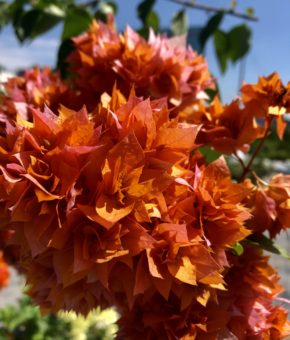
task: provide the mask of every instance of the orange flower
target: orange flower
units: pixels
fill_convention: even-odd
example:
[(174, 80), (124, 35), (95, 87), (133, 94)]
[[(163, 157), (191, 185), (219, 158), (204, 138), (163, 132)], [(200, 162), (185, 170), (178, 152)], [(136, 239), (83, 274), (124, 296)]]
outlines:
[(286, 87), (280, 79), (278, 73), (274, 73), (266, 77), (260, 77), (258, 83), (253, 85), (243, 85), (241, 89), (242, 95), (242, 99), (245, 104), (252, 112), (255, 117), (269, 117), (276, 118), (276, 123), (277, 133), (280, 139), (282, 139), (286, 127), (286, 123), (283, 116), (286, 111), (289, 111), (290, 107), (290, 100), (289, 83)]
[(6, 286), (7, 286), (9, 279), (9, 273), (8, 266), (6, 262), (3, 257), (3, 254), (0, 250), (0, 289)]
[(138, 96), (151, 96), (155, 98), (167, 97), (172, 105), (177, 106), (188, 101), (188, 105), (197, 99), (199, 93), (213, 83), (208, 71), (206, 61), (189, 48), (187, 49), (184, 41), (157, 36), (151, 31), (148, 42), (128, 27), (123, 35), (118, 35), (112, 22), (107, 25), (95, 21), (88, 32), (74, 39), (76, 50), (69, 58), (73, 72), (77, 75), (75, 81), (79, 88), (87, 97), (87, 102), (90, 101), (89, 97), (94, 95), (96, 101), (104, 91), (110, 93), (115, 83), (127, 97), (133, 85)]
[(205, 111), (204, 116), (203, 127), (199, 136), (198, 142), (212, 146), (218, 151), (226, 154), (230, 154), (240, 150), (247, 152), (249, 148), (249, 144), (253, 143), (257, 139), (263, 137), (263, 130), (257, 123), (255, 118), (248, 109), (247, 107), (241, 109), (241, 104), (238, 100), (234, 101), (229, 105), (222, 106), (218, 98), (216, 97), (209, 108), (204, 108)]
[[(193, 298), (184, 309), (178, 295), (172, 292), (167, 299), (156, 293), (145, 294), (137, 298), (132, 306), (127, 306), (124, 299), (119, 299), (119, 306), (121, 313), (121, 317), (119, 321), (120, 330), (118, 335), (119, 339), (185, 339), (226, 339), (230, 338), (245, 339), (279, 339), (289, 336), (290, 329), (286, 311), (279, 306), (271, 305), (282, 288), (277, 283), (278, 278), (276, 273), (267, 262), (268, 258), (261, 256), (261, 250), (246, 246), (243, 256), (230, 256), (231, 268), (227, 271), (225, 278), (227, 285), (227, 291), (218, 291), (215, 299), (210, 298), (206, 306), (202, 306)], [(195, 296), (197, 292), (188, 295), (188, 299)]]
[(8, 117), (15, 119), (15, 115), (19, 115), (23, 118), (26, 119), (31, 117), (31, 112), (29, 106), (35, 107), (43, 109), (45, 104), (46, 105), (53, 109), (57, 109), (60, 101), (64, 100), (64, 95), (67, 91), (67, 87), (61, 80), (58, 73), (55, 73), (47, 67), (41, 70), (37, 67), (33, 69), (26, 71), (22, 77), (10, 78), (4, 86), (5, 90), (5, 95), (1, 94), (0, 97), (1, 108), (0, 109), (1, 119), (4, 120)]
[(253, 218), (249, 220), (249, 227), (256, 233), (261, 233), (267, 230), (272, 238), (275, 238), (277, 234), (281, 232), (281, 230), (287, 230), (290, 226), (289, 220), (290, 216), (290, 176), (280, 174), (272, 177), (269, 183), (259, 180), (258, 187), (256, 187), (248, 182), (248, 186), (251, 191), (250, 195), (244, 200), (245, 204), (250, 210), (253, 216)]

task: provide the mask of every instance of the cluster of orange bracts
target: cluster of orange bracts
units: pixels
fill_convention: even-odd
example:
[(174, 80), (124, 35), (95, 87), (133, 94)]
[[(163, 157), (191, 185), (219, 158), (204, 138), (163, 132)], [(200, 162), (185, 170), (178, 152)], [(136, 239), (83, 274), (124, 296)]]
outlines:
[[(208, 146), (224, 154), (235, 154), (240, 150), (247, 151), (250, 143), (266, 136), (271, 121), (276, 120), (278, 135), (282, 138), (285, 127), (283, 115), (290, 106), (290, 86), (284, 86), (276, 74), (260, 79), (258, 85), (244, 85), (240, 99), (225, 107), (215, 98), (211, 105), (206, 105), (204, 89), (214, 85), (204, 59), (182, 45), (180, 39), (169, 39), (151, 34), (148, 42), (128, 28), (123, 35), (118, 34), (113, 26), (95, 22), (89, 32), (75, 39), (76, 50), (69, 58), (75, 79), (63, 81), (49, 69), (27, 71), (23, 77), (10, 79), (5, 85), (5, 93), (0, 98), (0, 197), (1, 229), (14, 234), (9, 243), (18, 246), (18, 265), (25, 273), (33, 300), (44, 310), (74, 310), (83, 314), (96, 307), (116, 306), (120, 314), (118, 338), (124, 339), (280, 339), (288, 335), (290, 330), (285, 309), (273, 302), (282, 290), (276, 273), (258, 247), (247, 241), (249, 235), (257, 237), (267, 230), (272, 238), (283, 229), (290, 228), (290, 176), (277, 175), (268, 183), (253, 183), (248, 179), (234, 182), (223, 156), (208, 165), (199, 150), (200, 146)], [(238, 242), (244, 246), (243, 254), (237, 254), (234, 250)]]

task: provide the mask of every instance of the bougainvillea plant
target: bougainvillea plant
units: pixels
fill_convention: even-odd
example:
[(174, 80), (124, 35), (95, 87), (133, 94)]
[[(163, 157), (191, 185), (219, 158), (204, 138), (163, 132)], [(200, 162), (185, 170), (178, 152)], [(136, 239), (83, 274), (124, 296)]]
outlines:
[[(282, 139), (285, 128), (284, 113), (290, 110), (290, 85), (285, 86), (276, 74), (261, 78), (256, 85), (243, 85), (240, 98), (225, 106), (216, 98), (209, 104), (204, 90), (215, 87), (204, 58), (185, 46), (181, 38), (170, 39), (151, 33), (147, 42), (129, 27), (124, 34), (117, 33), (111, 20), (107, 25), (96, 21), (88, 32), (74, 39), (76, 50), (69, 58), (71, 77), (65, 81), (49, 69), (40, 70), (36, 68), (27, 71), (23, 76), (10, 79), (5, 85), (5, 93), (1, 97), (0, 175), (1, 229), (12, 234), (8, 243), (18, 247), (18, 266), (26, 275), (30, 295), (43, 311), (73, 310), (85, 314), (95, 307), (115, 306), (120, 313), (118, 339), (280, 339), (290, 334), (286, 310), (276, 301), (283, 289), (278, 282), (279, 277), (262, 252), (259, 240), (267, 236), (274, 239), (279, 232), (290, 227), (290, 176), (280, 174), (265, 182), (256, 175), (251, 177), (253, 161), (275, 122), (278, 136)], [(239, 180), (234, 180), (223, 155), (231, 155), (240, 161), (242, 172)], [(258, 147), (246, 163), (240, 156), (240, 152), (247, 153), (251, 144), (259, 139)], [(222, 154), (212, 163), (201, 152), (206, 147)]]

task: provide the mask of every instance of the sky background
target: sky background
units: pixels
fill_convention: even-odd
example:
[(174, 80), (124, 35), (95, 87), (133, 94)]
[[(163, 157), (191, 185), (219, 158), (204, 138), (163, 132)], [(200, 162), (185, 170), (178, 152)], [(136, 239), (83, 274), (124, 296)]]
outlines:
[[(277, 71), (286, 83), (290, 78), (290, 1), (284, 0), (238, 0), (238, 9), (243, 12), (248, 7), (254, 7), (256, 15), (260, 18), (258, 22), (246, 22), (252, 29), (253, 34), (251, 51), (245, 61), (246, 68), (245, 77), (245, 82), (256, 82), (258, 76), (265, 75)], [(4, 28), (0, 35), (0, 64), (10, 71), (27, 68), (35, 64), (55, 66), (56, 54), (62, 27), (58, 26), (52, 31), (29, 43), (20, 46), (15, 37), (11, 27)], [(206, 54), (211, 72), (218, 78), (223, 98), (226, 102), (235, 98), (238, 93), (240, 64), (231, 66), (225, 76), (221, 76), (214, 53), (212, 42), (209, 41), (206, 48)], [(136, 7), (140, 0), (118, 0), (119, 10), (117, 18), (117, 26), (120, 31), (128, 24), (137, 29), (140, 25), (136, 15)], [(165, 0), (158, 0), (155, 8), (160, 16), (161, 27), (169, 27), (172, 16), (182, 7)], [(190, 26), (196, 26), (204, 25), (210, 15), (204, 12), (195, 10), (188, 10)], [(236, 25), (244, 23), (243, 19), (225, 16), (221, 29), (227, 30)], [(219, 7), (226, 6), (231, 0), (198, 0), (199, 3), (210, 4)]]

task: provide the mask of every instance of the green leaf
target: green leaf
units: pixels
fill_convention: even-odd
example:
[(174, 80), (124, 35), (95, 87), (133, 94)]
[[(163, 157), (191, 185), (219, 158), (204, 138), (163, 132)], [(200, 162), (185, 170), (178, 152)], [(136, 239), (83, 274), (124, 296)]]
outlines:
[(235, 62), (240, 59), (244, 57), (248, 52), (250, 48), (251, 44), (250, 42), (251, 38), (251, 31), (249, 27), (244, 24), (243, 24), (233, 28), (228, 34), (229, 44), (230, 45), (229, 56), (233, 62)]
[(232, 247), (232, 251), (235, 255), (240, 256), (243, 254), (244, 250), (244, 249), (241, 243), (237, 242), (236, 242), (234, 246)]
[(88, 29), (91, 23), (93, 18), (91, 14), (85, 9), (80, 7), (72, 6), (68, 8), (68, 10), (64, 23), (63, 33), (62, 34), (62, 41), (63, 41), (72, 37), (80, 34)]
[(154, 11), (152, 11), (148, 13), (146, 20), (146, 26), (148, 27), (152, 27), (155, 32), (157, 32), (159, 29), (159, 18), (156, 12)]
[(67, 57), (75, 50), (75, 46), (71, 39), (65, 39), (61, 44), (58, 51), (57, 62), (57, 69), (60, 71), (62, 78), (69, 78), (70, 74), (69, 73), (69, 64), (67, 61)]
[(51, 29), (57, 24), (64, 18), (64, 12), (60, 9), (56, 11), (56, 6), (51, 5), (47, 10), (33, 9), (23, 14), (21, 20), (19, 24), (19, 28), (21, 27), (20, 39), (23, 41), (27, 39), (33, 39), (38, 36), (46, 32)]
[(222, 73), (226, 73), (225, 72), (227, 68), (228, 52), (230, 47), (229, 44), (228, 36), (227, 35), (224, 31), (220, 30), (216, 30), (214, 34), (214, 42), (216, 54)]
[(246, 14), (249, 16), (254, 16), (255, 12), (253, 7), (247, 7), (246, 10)]
[(211, 147), (207, 146), (202, 146), (204, 147), (200, 147), (199, 150), (205, 159), (207, 164), (208, 164), (214, 161), (220, 157), (221, 155), (220, 153), (212, 149)]
[(118, 10), (118, 8), (117, 4), (113, 1), (107, 1), (106, 4), (106, 6), (111, 8), (111, 13), (113, 14), (117, 14)]
[(9, 8), (9, 4), (5, 2), (1, 1), (0, 4), (0, 30), (9, 23), (10, 19), (11, 20)]
[(262, 235), (258, 237), (254, 237), (252, 236), (248, 237), (247, 242), (248, 242), (252, 245), (257, 246), (265, 250), (270, 252), (281, 256), (289, 260), (290, 260), (290, 255), (285, 248), (275, 243), (275, 242), (264, 235)]
[(183, 9), (176, 13), (172, 19), (171, 25), (171, 29), (174, 35), (181, 35), (187, 33), (188, 29), (188, 20), (186, 10)]
[(155, 0), (144, 0), (138, 5), (137, 9), (137, 13), (138, 17), (142, 22), (145, 26), (147, 17), (152, 10), (153, 7), (155, 3)]
[(201, 32), (203, 28), (204, 27), (198, 26), (191, 26), (188, 31), (187, 36), (187, 40), (188, 44), (190, 44), (196, 52), (201, 53), (202, 53), (202, 49), (199, 38)]
[(223, 12), (219, 12), (211, 17), (208, 21), (204, 28), (201, 31), (199, 35), (199, 42), (200, 40), (201, 50), (203, 51), (207, 41), (214, 33), (218, 28), (223, 20), (224, 14)]
[(217, 95), (219, 98), (219, 92), (218, 85), (216, 82), (216, 87), (215, 89), (211, 89), (209, 88), (204, 90), (206, 94), (207, 94), (209, 99), (207, 100), (210, 104)]
[(113, 14), (111, 15), (115, 15), (117, 11), (117, 5), (113, 2), (101, 2), (98, 9), (95, 14), (95, 18), (102, 20), (104, 22), (108, 21), (107, 20), (108, 15)]

